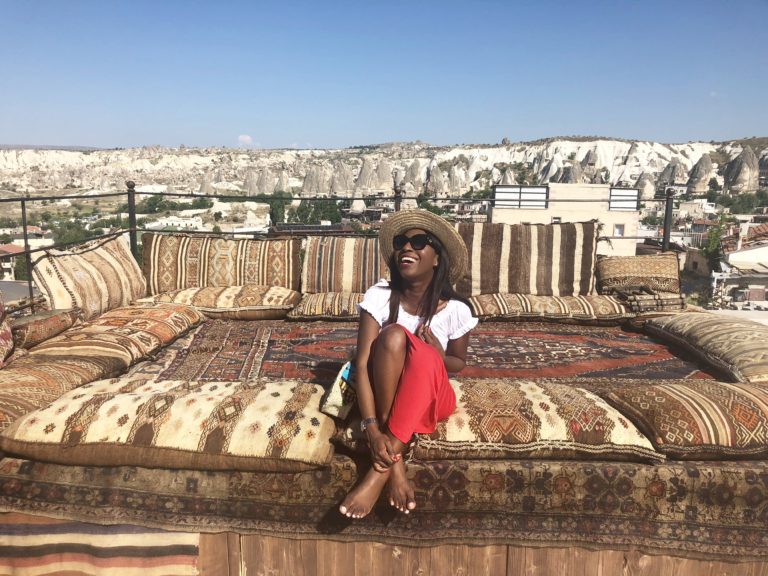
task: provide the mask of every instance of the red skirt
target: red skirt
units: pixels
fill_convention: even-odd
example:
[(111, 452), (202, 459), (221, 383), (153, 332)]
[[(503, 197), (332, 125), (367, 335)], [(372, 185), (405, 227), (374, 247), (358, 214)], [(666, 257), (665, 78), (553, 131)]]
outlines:
[[(439, 421), (448, 418), (454, 411), (456, 404), (456, 396), (448, 378), (444, 362), (437, 350), (416, 336), (406, 328), (398, 325), (406, 335), (408, 340), (404, 365), (387, 424), (389, 432), (407, 445), (414, 433), (433, 433)], [(373, 382), (372, 365), (374, 357), (372, 352), (369, 367), (369, 374)]]

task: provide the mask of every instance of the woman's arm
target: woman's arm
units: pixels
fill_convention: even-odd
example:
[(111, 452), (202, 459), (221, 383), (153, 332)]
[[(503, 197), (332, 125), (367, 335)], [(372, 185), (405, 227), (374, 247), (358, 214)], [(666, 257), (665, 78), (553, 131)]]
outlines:
[(466, 357), (469, 339), (469, 332), (456, 339), (448, 341), (446, 349), (444, 351), (441, 344), (429, 326), (422, 326), (417, 331), (417, 335), (427, 343), (436, 348), (443, 358), (446, 368), (449, 373), (459, 373), (466, 365)]
[(355, 390), (362, 419), (377, 417), (376, 412), (373, 391), (368, 372), (368, 363), (371, 347), (380, 330), (380, 326), (370, 313), (361, 309), (358, 330), (356, 358), (354, 362), (356, 370), (355, 381)]

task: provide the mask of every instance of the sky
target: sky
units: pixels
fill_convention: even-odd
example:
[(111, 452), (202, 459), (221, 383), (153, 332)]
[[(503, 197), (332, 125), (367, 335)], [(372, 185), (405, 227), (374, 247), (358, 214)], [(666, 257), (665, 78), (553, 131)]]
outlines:
[(525, 1), (521, 0), (363, 1), (29, 0), (0, 0), (0, 144), (111, 147), (162, 146), (272, 148), (342, 148), (396, 141), (422, 141), (433, 145), (498, 144), (504, 137), (515, 143), (556, 136), (591, 135), (672, 143), (768, 136), (768, 0)]

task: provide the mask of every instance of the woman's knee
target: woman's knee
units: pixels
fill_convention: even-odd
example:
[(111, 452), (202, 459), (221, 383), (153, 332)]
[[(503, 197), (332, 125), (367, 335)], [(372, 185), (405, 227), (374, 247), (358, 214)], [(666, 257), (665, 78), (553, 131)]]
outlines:
[(388, 352), (403, 352), (405, 351), (408, 340), (403, 327), (396, 324), (391, 324), (391, 325), (384, 327), (379, 334), (377, 340), (377, 349)]

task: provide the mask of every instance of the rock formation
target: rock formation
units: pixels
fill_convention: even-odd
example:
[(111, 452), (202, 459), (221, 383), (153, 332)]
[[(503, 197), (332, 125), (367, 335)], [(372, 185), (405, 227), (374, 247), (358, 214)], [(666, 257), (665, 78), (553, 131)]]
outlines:
[(751, 147), (747, 145), (737, 157), (726, 165), (724, 176), (724, 192), (730, 194), (738, 194), (746, 192), (754, 192), (758, 189), (759, 175), (759, 165), (757, 157)]
[(683, 185), (687, 184), (688, 178), (688, 172), (685, 166), (679, 158), (673, 158), (666, 166), (657, 179), (657, 187), (661, 188), (668, 185)]
[(713, 168), (711, 158), (709, 154), (703, 154), (702, 156), (694, 166), (691, 171), (687, 184), (687, 194), (706, 194), (709, 188), (709, 181), (713, 174)]
[(336, 160), (333, 165), (333, 172), (330, 185), (330, 195), (347, 198), (351, 196), (354, 190), (354, 179), (352, 173), (347, 164), (340, 160)]
[(259, 194), (266, 195), (272, 195), (275, 190), (275, 181), (273, 176), (271, 172), (268, 167), (264, 167), (261, 171), (258, 178), (257, 185), (257, 189)]

